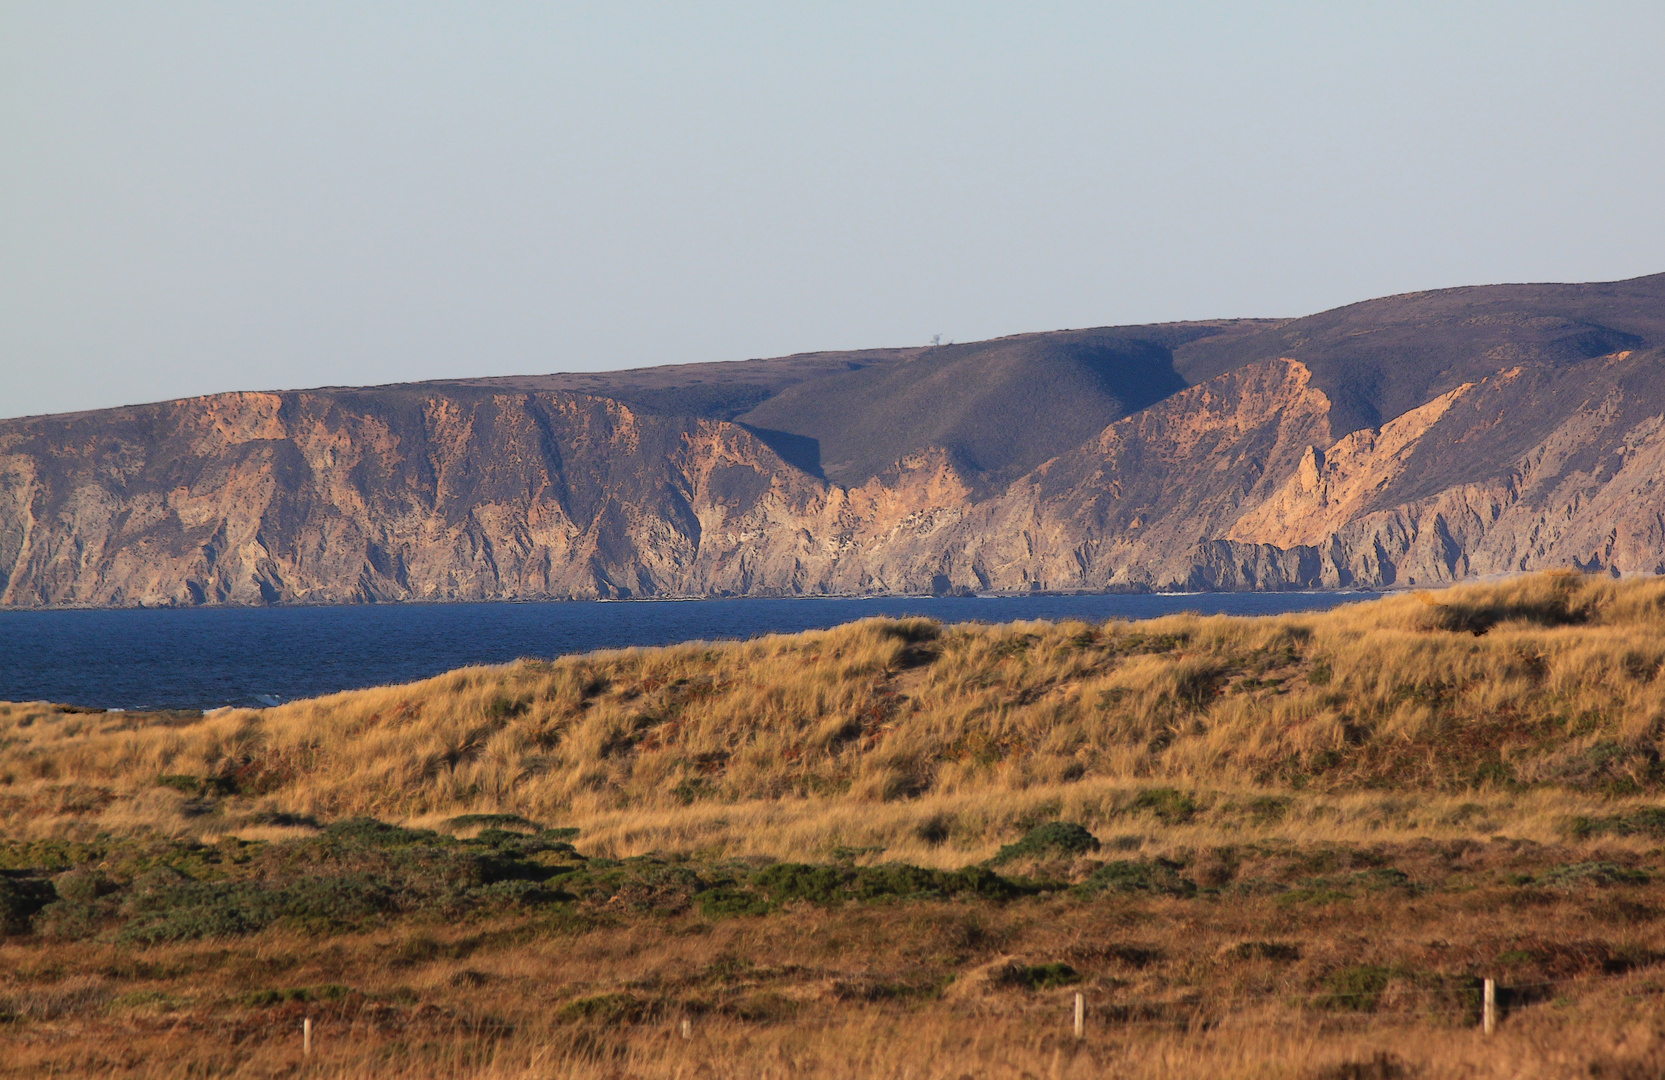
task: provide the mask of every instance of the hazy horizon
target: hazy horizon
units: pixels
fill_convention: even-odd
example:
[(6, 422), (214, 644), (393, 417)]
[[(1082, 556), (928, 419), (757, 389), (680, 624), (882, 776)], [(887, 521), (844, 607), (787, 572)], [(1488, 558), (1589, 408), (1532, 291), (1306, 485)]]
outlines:
[(606, 8), (136, 5), (0, 3), (0, 313), (1, 417), (71, 411), (216, 392), (608, 369), (982, 338), (1059, 328), (1235, 317), (1295, 317), (1388, 294), (1491, 283), (1618, 280), (1665, 271), (1665, 225), (1651, 179), (1665, 158), (1665, 9), (1633, 2), (1588, 10), (1550, 4), (1345, 10), (1287, 4), (1247, 13), (1231, 5), (845, 8), (610, 6)]

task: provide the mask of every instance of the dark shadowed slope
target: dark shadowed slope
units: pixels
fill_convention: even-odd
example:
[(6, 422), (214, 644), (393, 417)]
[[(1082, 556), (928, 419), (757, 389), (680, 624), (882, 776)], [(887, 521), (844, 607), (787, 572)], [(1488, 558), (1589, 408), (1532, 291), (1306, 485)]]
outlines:
[(944, 450), (981, 495), (992, 491), (1043, 462), (1078, 445), (1108, 425), (1186, 387), (1173, 367), (1173, 348), (1205, 336), (1239, 334), (1266, 324), (1252, 319), (1024, 334), (965, 345), (805, 354), (781, 358), (602, 372), (471, 380), (470, 385), (520, 389), (573, 391), (612, 398), (642, 411), (738, 421), (796, 466), (841, 485), (860, 485), (909, 457), (931, 449)]
[(859, 368), (789, 388), (739, 418), (755, 428), (795, 432), (818, 441), (823, 474), (832, 482), (856, 486), (888, 470), (899, 461), (933, 446), (946, 451), (954, 465), (982, 491), (995, 490), (1050, 458), (1075, 447), (1107, 425), (1186, 387), (1173, 368), (1171, 351), (1157, 342), (1100, 331), (1077, 331), (939, 347), (897, 363)]
[(1378, 426), (1456, 387), (1518, 364), (1569, 365), (1622, 350), (1665, 345), (1665, 274), (1617, 282), (1480, 286), (1404, 294), (1359, 303), (1250, 332), (1195, 341), (1176, 350), (1175, 367), (1188, 383), (1197, 384), (1253, 361), (1283, 357), (1301, 360), (1313, 373), (1314, 385), (1332, 398), (1337, 434)]

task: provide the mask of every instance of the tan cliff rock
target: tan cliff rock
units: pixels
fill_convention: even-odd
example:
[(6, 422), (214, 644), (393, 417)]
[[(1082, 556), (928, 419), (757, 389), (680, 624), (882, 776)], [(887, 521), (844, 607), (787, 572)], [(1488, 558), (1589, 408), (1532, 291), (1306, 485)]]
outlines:
[(596, 393), (459, 384), (277, 393), (236, 393), (84, 414), (0, 421), (0, 606), (157, 605), (974, 591), (1289, 588), (1421, 584), (1562, 565), (1612, 572), (1665, 572), (1665, 370), (1657, 350), (1627, 349), (1586, 360), (1500, 361), (1495, 372), (1456, 382), (1375, 428), (1351, 429), (1308, 362), (1287, 357), (1246, 362), (1128, 414), (1009, 482), (994, 484), (953, 447), (918, 445), (857, 485), (833, 483), (803, 459), (782, 457), (782, 432), (637, 405)]
[(1375, 495), (1389, 487), (1404, 471), (1407, 458), (1420, 439), (1473, 384), (1465, 384), (1393, 420), (1378, 431), (1369, 429), (1349, 434), (1325, 450), (1309, 444), (1292, 475), (1273, 496), (1242, 515), (1225, 534), (1226, 540), (1288, 547), (1321, 544), (1359, 514)]

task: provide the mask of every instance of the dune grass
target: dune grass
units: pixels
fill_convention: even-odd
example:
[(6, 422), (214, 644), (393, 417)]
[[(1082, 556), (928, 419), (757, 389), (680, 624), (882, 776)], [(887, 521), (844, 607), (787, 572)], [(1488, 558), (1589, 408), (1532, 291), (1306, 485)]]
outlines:
[[(281, 1076), (298, 1070), (298, 1021), (314, 1018), (321, 1046), (305, 1071), (327, 1076), (1284, 1076), (1328, 1080), (1368, 1077), (1657, 1075), (1665, 1065), (1665, 812), (1660, 742), (1665, 716), (1665, 582), (1558, 574), (1373, 600), (1322, 613), (1251, 619), (1184, 615), (1143, 622), (940, 625), (926, 620), (869, 620), (824, 632), (520, 662), (254, 711), (118, 715), (27, 703), (0, 706), (0, 1075)], [(1482, 976), (1503, 986), (1506, 1022), (1490, 1042), (1473, 1030)], [(1075, 992), (1086, 998), (1090, 1037), (1077, 1043), (1067, 1022)]]
[(418, 824), (465, 813), (505, 813), (581, 826), (616, 855), (686, 845), (779, 857), (810, 844), (906, 849), (911, 857), (980, 858), (1050, 806), (1092, 826), (1137, 827), (1142, 790), (1182, 790), (1195, 810), (1162, 824), (1240, 833), (1257, 829), (1465, 831), (1481, 820), (1543, 838), (1585, 798), (1649, 797), (1660, 789), (1665, 707), (1665, 581), (1615, 581), (1564, 574), (1369, 601), (1321, 613), (1250, 619), (1180, 615), (1144, 622), (939, 625), (927, 620), (872, 619), (819, 633), (613, 652), (456, 671), (424, 682), (334, 695), (261, 711), (227, 710), (200, 718), (69, 712), (42, 705), (0, 705), (0, 794), (12, 829), (40, 833), (79, 828), (154, 828), (173, 835), (280, 828), (284, 821), (366, 815)]

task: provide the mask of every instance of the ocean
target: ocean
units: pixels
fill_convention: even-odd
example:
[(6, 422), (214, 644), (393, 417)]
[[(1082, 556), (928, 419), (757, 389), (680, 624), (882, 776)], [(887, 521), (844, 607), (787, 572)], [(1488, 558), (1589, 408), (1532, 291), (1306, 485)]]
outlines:
[(1253, 616), (1325, 609), (1371, 595), (1345, 592), (1292, 592), (1007, 597), (750, 599), (670, 601), (400, 604), (348, 606), (30, 611), (0, 611), (0, 700), (43, 700), (80, 706), (133, 709), (209, 709), (222, 706), (261, 706), (343, 690), (422, 679), (463, 665), (503, 663), (524, 657), (548, 658), (600, 649), (725, 639), (826, 628), (873, 615), (922, 615), (948, 622), (1080, 619), (1138, 619), (1185, 611)]

